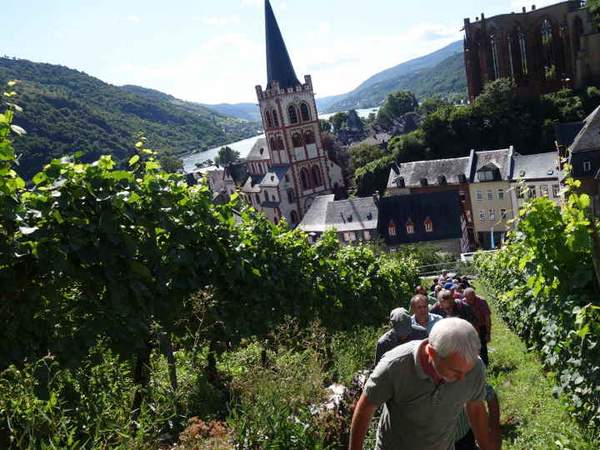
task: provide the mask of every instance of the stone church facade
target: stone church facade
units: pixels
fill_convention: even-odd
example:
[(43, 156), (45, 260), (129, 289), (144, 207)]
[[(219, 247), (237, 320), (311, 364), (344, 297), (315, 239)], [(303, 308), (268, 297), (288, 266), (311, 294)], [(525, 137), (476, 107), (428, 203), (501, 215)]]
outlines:
[(265, 1), (265, 9), (268, 81), (265, 89), (255, 86), (266, 137), (258, 140), (247, 158), (248, 172), (250, 176), (242, 188), (242, 195), (258, 210), (263, 212), (272, 221), (277, 223), (284, 218), (290, 225), (297, 225), (318, 195), (335, 193), (343, 190), (344, 184), (341, 168), (328, 158), (322, 144), (317, 110), (311, 77), (306, 75), (301, 83), (297, 78), (269, 1)]
[(538, 9), (533, 6), (529, 12), (524, 7), (521, 12), (499, 15), (487, 19), (483, 13), (472, 22), (467, 18), (464, 22), (464, 51), (469, 97), (473, 100), (481, 93), (486, 83), (501, 78), (511, 78), (516, 83), (518, 95), (537, 95), (557, 91), (564, 87), (581, 88), (597, 83), (600, 78), (600, 33), (587, 8), (578, 0), (571, 0)]

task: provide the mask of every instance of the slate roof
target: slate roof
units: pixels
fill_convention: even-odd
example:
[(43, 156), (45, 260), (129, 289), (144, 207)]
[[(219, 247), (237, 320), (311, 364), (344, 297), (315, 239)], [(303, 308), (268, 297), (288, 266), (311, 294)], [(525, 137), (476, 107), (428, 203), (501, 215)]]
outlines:
[(512, 173), (512, 157), (514, 152), (512, 148), (508, 148), (506, 149), (479, 151), (475, 152), (475, 159), (474, 172), (471, 177), (470, 181), (473, 182), (479, 181), (475, 177), (475, 173), (483, 169), (488, 169), (494, 167), (498, 169), (502, 180), (510, 180)]
[(299, 226), (300, 229), (307, 232), (323, 232), (327, 230), (334, 229), (340, 232), (366, 230), (374, 230), (377, 228), (378, 214), (378, 209), (373, 197), (356, 198), (334, 201), (334, 194), (329, 194), (316, 197)]
[(262, 187), (275, 187), (279, 186), (285, 175), (288, 171), (290, 166), (286, 165), (284, 166), (276, 166), (272, 167), (270, 171), (266, 173), (259, 185)]
[[(462, 210), (458, 191), (439, 192), (386, 197), (380, 198), (379, 209), (378, 231), (388, 245), (392, 246), (401, 244), (462, 238), (461, 215)], [(389, 236), (388, 227), (392, 219), (396, 227), (396, 236)], [(414, 224), (415, 234), (407, 234), (406, 225), (409, 220)], [(426, 232), (424, 223), (428, 217), (432, 222), (433, 232)]]
[(252, 147), (246, 158), (247, 161), (263, 160), (270, 159), (270, 155), (267, 144), (266, 138), (262, 137), (258, 138)]
[(421, 179), (427, 179), (428, 185), (435, 185), (439, 184), (438, 177), (445, 176), (447, 184), (456, 184), (460, 183), (458, 178), (461, 174), (468, 177), (469, 157), (456, 158), (410, 162), (400, 164), (398, 172), (391, 168), (387, 188), (397, 188), (397, 178), (401, 177), (404, 179), (405, 187), (421, 187)]
[(262, 176), (250, 175), (245, 182), (242, 187), (242, 191), (248, 193), (260, 193), (260, 183), (263, 177)]
[(267, 87), (271, 89), (273, 81), (278, 81), (280, 87), (285, 89), (296, 86), (300, 84), (296, 75), (284, 41), (269, 0), (265, 0), (265, 16), (266, 48), (267, 72), (268, 80)]
[(513, 179), (517, 180), (518, 179), (530, 180), (554, 178), (558, 178), (559, 174), (558, 167), (558, 162), (559, 158), (557, 152), (550, 152), (527, 155), (514, 154), (514, 166)]
[(584, 120), (584, 126), (577, 135), (571, 147), (571, 152), (574, 154), (589, 151), (600, 150), (600, 105)]

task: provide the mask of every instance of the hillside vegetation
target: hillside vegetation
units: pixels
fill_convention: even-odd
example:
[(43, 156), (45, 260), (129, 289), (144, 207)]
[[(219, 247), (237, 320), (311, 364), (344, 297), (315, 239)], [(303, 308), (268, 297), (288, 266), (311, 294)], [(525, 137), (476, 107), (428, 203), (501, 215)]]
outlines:
[(183, 153), (205, 149), (248, 137), (256, 134), (256, 125), (241, 120), (220, 115), (200, 105), (179, 100), (160, 92), (139, 88), (121, 88), (103, 82), (84, 73), (61, 66), (0, 57), (0, 84), (4, 85), (10, 79), (20, 80), (18, 102), (24, 111), (15, 119), (15, 123), (27, 131), (28, 138), (15, 141), (16, 152), (21, 155), (19, 160), (21, 175), (29, 180), (50, 159), (80, 151), (84, 153), (84, 160), (91, 161), (108, 152), (120, 162), (128, 157), (137, 134), (141, 132), (148, 138), (148, 144), (161, 149), (162, 154), (178, 155)]

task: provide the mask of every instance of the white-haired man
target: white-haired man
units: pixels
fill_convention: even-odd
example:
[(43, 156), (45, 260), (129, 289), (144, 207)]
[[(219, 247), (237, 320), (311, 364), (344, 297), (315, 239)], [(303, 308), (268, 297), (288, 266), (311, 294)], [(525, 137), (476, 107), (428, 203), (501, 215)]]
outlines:
[(379, 405), (384, 405), (377, 433), (376, 450), (408, 449), (413, 450), (450, 450), (454, 448), (454, 440), (457, 421), (462, 408), (466, 407), (470, 423), (481, 450), (499, 449), (499, 436), (491, 436), (485, 402), (485, 368), (479, 357), (480, 343), (479, 336), (471, 324), (461, 318), (447, 318), (435, 324), (428, 338), (422, 341), (413, 341), (399, 346), (385, 354), (370, 376), (355, 409), (350, 432), (350, 450), (362, 450), (371, 417)]

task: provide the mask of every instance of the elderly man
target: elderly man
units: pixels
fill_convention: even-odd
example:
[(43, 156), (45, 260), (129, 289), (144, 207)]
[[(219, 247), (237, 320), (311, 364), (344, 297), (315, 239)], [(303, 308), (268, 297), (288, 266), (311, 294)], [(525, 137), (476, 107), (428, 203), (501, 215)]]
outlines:
[(390, 325), (391, 329), (379, 338), (376, 349), (375, 366), (385, 353), (401, 344), (414, 340), (420, 340), (427, 337), (428, 331), (423, 327), (417, 325), (413, 325), (411, 318), (405, 308), (396, 308), (390, 312)]
[(413, 325), (423, 326), (427, 331), (429, 334), (435, 323), (443, 318), (439, 315), (430, 313), (428, 307), (428, 303), (427, 298), (423, 295), (416, 295), (411, 298), (410, 305), (411, 311), (413, 314), (411, 317)]
[(454, 298), (451, 291), (447, 290), (442, 290), (438, 295), (438, 301), (430, 310), (431, 313), (439, 315), (444, 318), (451, 317), (458, 317), (468, 321), (475, 326), (475, 318), (471, 307), (462, 300)]
[(483, 299), (477, 296), (473, 288), (467, 288), (464, 292), (464, 297), (465, 303), (469, 305), (473, 312), (474, 320), (473, 324), (478, 332), (481, 340), (481, 357), (486, 366), (488, 365), (488, 356), (487, 345), (491, 339), (491, 311), (487, 302)]
[(362, 450), (371, 417), (379, 405), (384, 405), (377, 432), (376, 450), (449, 450), (454, 448), (455, 430), (461, 409), (466, 405), (469, 421), (481, 450), (496, 450), (499, 444), (493, 439), (488, 426), (488, 417), (484, 402), (485, 396), (485, 367), (478, 357), (480, 344), (478, 334), (471, 324), (459, 318), (451, 318), (437, 322), (427, 340), (413, 341), (399, 346), (387, 353), (375, 368), (368, 380), (355, 409), (350, 432), (350, 450)]

